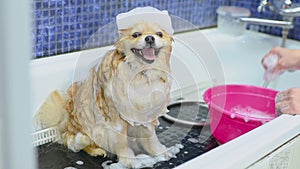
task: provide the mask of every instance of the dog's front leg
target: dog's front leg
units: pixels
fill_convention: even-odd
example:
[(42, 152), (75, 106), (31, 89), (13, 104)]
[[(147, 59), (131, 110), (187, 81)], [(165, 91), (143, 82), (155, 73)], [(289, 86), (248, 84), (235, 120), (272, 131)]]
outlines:
[(108, 123), (105, 125), (98, 125), (98, 126), (94, 128), (93, 135), (93, 139), (98, 146), (102, 147), (111, 153), (117, 155), (118, 157), (119, 163), (126, 165), (124, 166), (134, 167), (134, 163), (133, 160), (135, 156), (133, 150), (129, 147), (127, 131), (127, 123), (120, 121), (116, 122)]
[(116, 154), (117, 154), (119, 162), (120, 163), (124, 164), (126, 166), (132, 167), (131, 168), (135, 166), (135, 164), (133, 160), (135, 157), (134, 152), (127, 146), (128, 147), (123, 147), (119, 146), (120, 148), (118, 149)]
[(147, 127), (143, 126), (139, 126), (136, 131), (137, 133), (138, 131), (139, 138), (137, 138), (138, 144), (142, 146), (143, 148), (149, 155), (154, 156), (162, 154), (165, 154), (165, 156), (168, 156), (167, 152), (167, 148), (163, 145), (160, 142), (156, 134), (155, 127), (155, 125), (149, 124)]
[(124, 130), (120, 133), (116, 133), (115, 139), (116, 137), (116, 142), (114, 146), (114, 149), (115, 153), (118, 157), (119, 163), (121, 163), (131, 168), (135, 168), (136, 162), (135, 164), (134, 158), (135, 160), (135, 154), (133, 150), (129, 147), (128, 137), (130, 137), (127, 134), (127, 130), (128, 129)]
[(149, 155), (154, 156), (162, 154), (165, 154), (165, 156), (169, 156), (167, 154), (167, 150), (165, 146), (161, 144), (157, 137), (155, 133), (149, 138), (144, 139), (144, 141), (142, 141), (141, 145), (142, 145), (144, 149)]

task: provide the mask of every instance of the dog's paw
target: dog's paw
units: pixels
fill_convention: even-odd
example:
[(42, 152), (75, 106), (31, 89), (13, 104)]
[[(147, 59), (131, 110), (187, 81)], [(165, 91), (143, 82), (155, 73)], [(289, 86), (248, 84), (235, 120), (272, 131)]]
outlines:
[(177, 144), (173, 146), (168, 148), (166, 152), (164, 153), (165, 159), (166, 157), (168, 161), (170, 159), (172, 158), (176, 158), (176, 154), (178, 154), (183, 147), (183, 145), (181, 144)]
[(99, 146), (94, 145), (90, 145), (90, 146), (85, 147), (83, 150), (91, 156), (101, 156), (105, 157), (107, 156), (106, 151), (101, 148), (97, 147)]

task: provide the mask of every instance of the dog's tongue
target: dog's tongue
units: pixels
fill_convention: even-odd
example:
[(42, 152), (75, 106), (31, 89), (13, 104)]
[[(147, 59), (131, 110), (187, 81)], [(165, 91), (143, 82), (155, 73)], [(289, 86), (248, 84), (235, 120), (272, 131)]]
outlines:
[(142, 49), (142, 52), (145, 59), (150, 60), (155, 60), (156, 59), (155, 50), (154, 48), (144, 48), (146, 49)]

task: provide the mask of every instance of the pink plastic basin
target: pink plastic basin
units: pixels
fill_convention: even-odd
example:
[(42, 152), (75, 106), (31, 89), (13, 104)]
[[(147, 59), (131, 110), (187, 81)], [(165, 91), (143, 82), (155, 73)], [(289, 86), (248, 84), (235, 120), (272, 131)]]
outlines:
[(210, 125), (212, 133), (215, 138), (218, 142), (222, 144), (227, 142), (277, 117), (275, 106), (275, 97), (278, 91), (266, 88), (256, 86), (244, 85), (223, 85), (210, 88), (206, 90), (203, 96), (205, 101), (209, 107)]

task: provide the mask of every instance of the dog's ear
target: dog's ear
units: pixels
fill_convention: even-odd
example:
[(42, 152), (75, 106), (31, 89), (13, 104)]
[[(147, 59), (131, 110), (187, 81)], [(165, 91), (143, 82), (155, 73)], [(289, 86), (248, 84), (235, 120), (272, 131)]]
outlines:
[(125, 35), (127, 31), (127, 29), (120, 29), (118, 32), (120, 37)]

